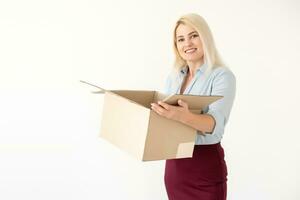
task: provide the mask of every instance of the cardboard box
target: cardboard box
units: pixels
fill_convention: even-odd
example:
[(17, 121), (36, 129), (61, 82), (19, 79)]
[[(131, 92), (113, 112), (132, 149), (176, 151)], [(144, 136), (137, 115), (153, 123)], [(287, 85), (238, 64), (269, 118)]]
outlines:
[(200, 113), (202, 109), (218, 99), (223, 98), (220, 96), (207, 96), (185, 95), (174, 95), (168, 96), (157, 91), (127, 90), (105, 90), (97, 86), (92, 85), (102, 90), (94, 93), (104, 93), (104, 100), (100, 136), (114, 145), (136, 157), (139, 160), (145, 161), (162, 160), (180, 158), (192, 157), (197, 131), (192, 128), (179, 122), (162, 117), (151, 109), (151, 103), (161, 100), (171, 104), (176, 104), (178, 99), (181, 99), (189, 104), (189, 109), (193, 112)]

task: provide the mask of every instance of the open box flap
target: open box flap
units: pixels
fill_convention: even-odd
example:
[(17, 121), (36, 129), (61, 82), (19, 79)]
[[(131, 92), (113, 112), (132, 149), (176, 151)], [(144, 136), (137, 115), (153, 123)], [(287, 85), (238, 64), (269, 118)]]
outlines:
[(176, 94), (168, 95), (158, 92), (157, 91), (154, 98), (154, 102), (161, 101), (162, 101), (171, 105), (178, 105), (178, 100), (180, 99), (187, 103), (189, 105), (189, 109), (192, 110), (201, 110), (206, 107), (213, 102), (218, 100), (219, 99), (223, 98), (223, 96), (209, 96), (193, 95), (189, 95), (183, 94), (185, 95)]
[(184, 101), (189, 105), (189, 109), (192, 110), (201, 110), (206, 107), (213, 102), (218, 100), (224, 97), (220, 96), (212, 96), (190, 95), (182, 95), (178, 94), (168, 95), (161, 93), (157, 91), (135, 90), (107, 90), (100, 87), (96, 85), (89, 83), (85, 81), (79, 81), (81, 82), (97, 88), (100, 91), (94, 91), (93, 93), (103, 94), (103, 93), (107, 92), (111, 92), (121, 96), (131, 101), (143, 106), (147, 108), (150, 108), (150, 103), (154, 102), (161, 101), (165, 102), (171, 105), (178, 105), (178, 100), (180, 99)]

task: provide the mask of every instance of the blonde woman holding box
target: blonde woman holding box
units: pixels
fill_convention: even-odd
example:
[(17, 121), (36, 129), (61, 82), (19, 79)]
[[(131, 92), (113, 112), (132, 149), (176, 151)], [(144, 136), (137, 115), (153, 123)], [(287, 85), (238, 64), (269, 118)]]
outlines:
[(225, 126), (228, 121), (235, 95), (235, 88), (236, 83), (234, 74), (223, 64), (216, 49), (212, 34), (205, 20), (200, 16), (196, 14), (188, 14), (181, 17), (176, 23), (173, 36), (174, 40), (175, 64), (174, 70), (170, 73), (167, 79), (164, 92), (168, 94), (218, 95), (223, 97), (223, 98), (211, 104), (200, 114), (191, 113), (188, 109), (188, 104), (179, 99), (178, 106), (173, 106), (162, 102), (152, 103), (152, 109), (160, 115), (167, 118), (181, 122), (196, 129), (198, 133), (192, 158), (172, 159), (166, 161), (165, 172), (165, 184), (168, 196), (170, 200), (226, 200), (227, 188), (227, 167), (224, 158), (224, 153), (221, 142)]

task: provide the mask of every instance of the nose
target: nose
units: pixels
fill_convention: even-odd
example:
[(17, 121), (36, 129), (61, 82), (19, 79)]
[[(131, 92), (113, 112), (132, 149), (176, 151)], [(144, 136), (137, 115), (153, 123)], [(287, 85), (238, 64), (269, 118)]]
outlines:
[(189, 38), (185, 40), (184, 46), (191, 46), (192, 43), (191, 38), (190, 40)]

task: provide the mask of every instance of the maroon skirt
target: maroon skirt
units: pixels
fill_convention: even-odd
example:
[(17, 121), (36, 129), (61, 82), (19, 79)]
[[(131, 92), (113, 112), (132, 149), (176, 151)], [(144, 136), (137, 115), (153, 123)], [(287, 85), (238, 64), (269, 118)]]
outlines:
[(227, 169), (226, 164), (224, 158), (224, 152), (222, 147), (220, 143), (210, 145), (195, 145), (193, 156), (192, 158), (175, 159), (171, 159), (166, 161), (165, 170), (165, 174), (164, 178), (166, 189), (168, 196), (169, 200), (226, 200), (227, 186)]

